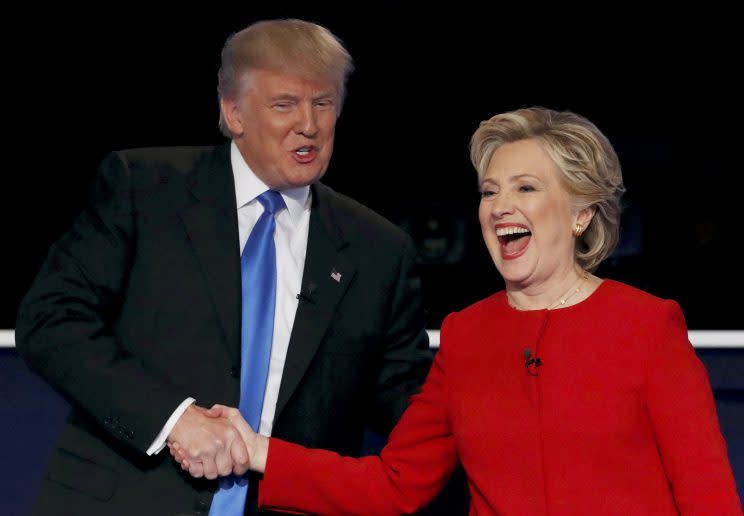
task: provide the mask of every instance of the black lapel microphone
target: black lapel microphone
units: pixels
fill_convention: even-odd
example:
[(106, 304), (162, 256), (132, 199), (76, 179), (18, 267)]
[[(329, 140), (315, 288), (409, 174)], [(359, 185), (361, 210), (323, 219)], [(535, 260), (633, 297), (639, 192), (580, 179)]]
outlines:
[(296, 297), (298, 300), (313, 301), (311, 297), (314, 291), (316, 290), (317, 286), (315, 283), (310, 282), (302, 289), (300, 293), (299, 292)]
[(528, 347), (524, 349), (525, 368), (529, 369), (530, 366), (533, 365), (536, 367), (542, 366), (542, 360), (538, 357), (532, 357), (532, 350)]

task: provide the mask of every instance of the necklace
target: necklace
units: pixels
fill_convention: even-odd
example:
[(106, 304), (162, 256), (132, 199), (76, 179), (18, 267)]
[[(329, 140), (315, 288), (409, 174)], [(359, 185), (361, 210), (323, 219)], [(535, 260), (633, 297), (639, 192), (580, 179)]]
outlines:
[[(588, 279), (588, 272), (584, 270), (580, 275), (577, 281), (560, 297), (555, 301), (546, 306), (545, 309), (550, 310), (565, 305), (565, 303), (581, 290), (584, 281)], [(507, 290), (507, 299), (510, 305), (515, 309), (524, 311), (527, 310), (532, 310), (522, 306), (515, 302), (509, 292)]]

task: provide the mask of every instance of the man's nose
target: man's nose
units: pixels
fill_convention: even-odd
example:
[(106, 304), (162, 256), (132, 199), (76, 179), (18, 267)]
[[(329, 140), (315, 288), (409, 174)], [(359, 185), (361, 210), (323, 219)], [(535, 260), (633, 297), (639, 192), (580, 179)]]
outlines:
[(305, 135), (307, 137), (314, 137), (318, 131), (317, 114), (315, 111), (314, 106), (307, 104), (300, 107), (298, 111), (298, 118), (295, 129), (296, 133)]

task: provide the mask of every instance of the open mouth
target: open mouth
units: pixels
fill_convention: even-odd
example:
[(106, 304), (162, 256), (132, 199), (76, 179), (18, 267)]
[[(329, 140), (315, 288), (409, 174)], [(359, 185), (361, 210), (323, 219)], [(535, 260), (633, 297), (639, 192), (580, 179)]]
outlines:
[(502, 256), (506, 259), (512, 259), (522, 255), (526, 249), (530, 241), (532, 233), (527, 228), (519, 226), (510, 226), (506, 227), (501, 227), (496, 229), (496, 235), (498, 239)]
[(313, 160), (317, 154), (318, 150), (315, 146), (309, 145), (311, 146), (304, 146), (294, 149), (293, 155), (297, 161), (302, 162), (308, 162)]

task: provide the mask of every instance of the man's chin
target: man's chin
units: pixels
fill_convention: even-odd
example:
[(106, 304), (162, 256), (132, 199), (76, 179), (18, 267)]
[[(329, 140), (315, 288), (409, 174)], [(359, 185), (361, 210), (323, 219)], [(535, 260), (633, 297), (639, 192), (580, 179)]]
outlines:
[(325, 169), (320, 170), (316, 168), (315, 170), (302, 170), (296, 173), (286, 176), (284, 182), (286, 186), (283, 188), (298, 188), (310, 185), (320, 180), (323, 176), (325, 172)]

